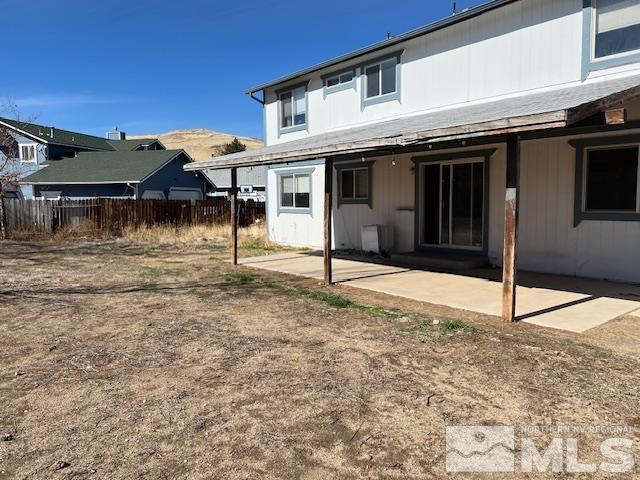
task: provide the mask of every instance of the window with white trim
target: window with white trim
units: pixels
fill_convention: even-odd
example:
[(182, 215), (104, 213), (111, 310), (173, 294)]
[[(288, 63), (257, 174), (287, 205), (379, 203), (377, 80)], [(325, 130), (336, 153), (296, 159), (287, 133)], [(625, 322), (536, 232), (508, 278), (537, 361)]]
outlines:
[(310, 208), (310, 182), (311, 178), (309, 173), (303, 174), (290, 174), (280, 175), (280, 207), (287, 209), (306, 209)]
[(627, 146), (590, 149), (586, 151), (586, 158), (583, 201), (583, 212), (640, 213), (640, 149), (637, 145)]
[(606, 57), (626, 55), (635, 52), (640, 52), (640, 2), (636, 0), (592, 0), (592, 6), (594, 10), (592, 30), (593, 46), (592, 55), (594, 59), (601, 59)]
[(397, 77), (396, 70), (398, 66), (398, 62), (395, 57), (380, 62), (368, 65), (364, 68), (365, 82), (365, 99), (370, 99), (392, 94), (397, 92)]
[(307, 122), (307, 100), (306, 98), (307, 90), (306, 86), (301, 86), (290, 90), (279, 93), (280, 109), (280, 130), (293, 129), (297, 127), (304, 127)]
[(21, 145), (20, 148), (20, 158), (22, 162), (33, 162), (36, 160), (35, 155), (35, 145)]

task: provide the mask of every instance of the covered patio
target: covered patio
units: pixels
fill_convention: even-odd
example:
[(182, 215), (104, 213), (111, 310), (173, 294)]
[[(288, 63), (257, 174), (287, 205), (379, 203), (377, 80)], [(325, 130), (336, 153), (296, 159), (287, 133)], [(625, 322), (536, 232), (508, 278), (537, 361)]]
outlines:
[[(630, 315), (636, 316), (640, 325), (640, 286), (526, 272), (519, 272), (517, 294), (516, 320), (545, 327), (581, 333), (604, 324), (621, 316)], [(502, 312), (500, 271), (492, 269), (476, 269), (465, 271), (464, 275), (413, 269), (386, 264), (336, 258), (333, 262), (333, 282), (419, 301), (500, 317)], [(325, 276), (322, 252), (306, 253), (289, 253), (241, 259), (240, 264), (261, 269), (322, 280)]]
[[(237, 167), (262, 166), (276, 170), (273, 185), (280, 185), (278, 175), (289, 175), (291, 182), (296, 170), (308, 168), (307, 193), (307, 208), (291, 213), (278, 197), (266, 203), (274, 208), (271, 216), (267, 213), (267, 228), (275, 229), (270, 223), (285, 217), (289, 220), (277, 227), (281, 233), (304, 230), (308, 237), (304, 240), (273, 238), (280, 243), (322, 248), (322, 255), (291, 255), (242, 260), (246, 265), (322, 279), (327, 286), (338, 282), (422, 301), (502, 317), (505, 322), (523, 321), (579, 333), (640, 309), (640, 287), (550, 275), (519, 273), (518, 262), (543, 263), (530, 269), (544, 272), (553, 271), (555, 264), (570, 263), (580, 267), (595, 259), (604, 261), (598, 250), (585, 248), (605, 237), (600, 233), (586, 232), (583, 240), (571, 236), (580, 220), (577, 215), (572, 223), (567, 212), (581, 204), (568, 200), (572, 194), (575, 150), (589, 145), (570, 145), (565, 139), (636, 132), (640, 127), (640, 76), (627, 75), (605, 80), (597, 79), (569, 86), (416, 115), (306, 137), (188, 165), (186, 170), (231, 168), (232, 263), (237, 264)], [(473, 247), (486, 258), (488, 248), (490, 263), (501, 266), (501, 270), (465, 270), (464, 276), (333, 258), (335, 250), (355, 248), (343, 246), (336, 236), (363, 222), (339, 214), (340, 204), (338, 174), (349, 162), (370, 165), (377, 159), (378, 181), (396, 188), (390, 195), (403, 199), (394, 205), (387, 195), (367, 206), (374, 213), (393, 209), (393, 216), (405, 219), (396, 224), (396, 237), (417, 247), (435, 243), (424, 236), (425, 212), (429, 211), (424, 187), (427, 162), (441, 162), (439, 182), (447, 171), (453, 184), (456, 163), (466, 162), (459, 172), (477, 170), (469, 165), (479, 164), (477, 180), (485, 199), (471, 205), (482, 205), (480, 229), (470, 228)], [(540, 212), (557, 210), (561, 201), (566, 208), (552, 224), (571, 231), (566, 244), (574, 249), (572, 258), (564, 250), (545, 248), (532, 221)], [(529, 191), (540, 195), (525, 199), (526, 218), (521, 222), (521, 183), (528, 183)], [(519, 258), (519, 230), (523, 223), (530, 234), (524, 239), (530, 254)], [(622, 279), (605, 268), (588, 270), (586, 277)], [(627, 273), (622, 282), (635, 275), (633, 258), (616, 265)], [(547, 161), (554, 176), (534, 172), (535, 167)], [(400, 184), (390, 166), (407, 177)], [(558, 184), (551, 190), (542, 189), (552, 179)], [(403, 246), (393, 253), (412, 253)], [(627, 107), (632, 111), (634, 120), (627, 120)], [(311, 201), (311, 181), (316, 191)], [(628, 251), (628, 242), (617, 250)], [(584, 273), (577, 268), (569, 276)], [(437, 247), (455, 243), (450, 239)], [(629, 139), (612, 139), (626, 144)], [(444, 222), (436, 226), (445, 232)], [(583, 177), (576, 172), (577, 184)], [(387, 223), (367, 220), (368, 224)], [(444, 254), (447, 248), (436, 248)]]

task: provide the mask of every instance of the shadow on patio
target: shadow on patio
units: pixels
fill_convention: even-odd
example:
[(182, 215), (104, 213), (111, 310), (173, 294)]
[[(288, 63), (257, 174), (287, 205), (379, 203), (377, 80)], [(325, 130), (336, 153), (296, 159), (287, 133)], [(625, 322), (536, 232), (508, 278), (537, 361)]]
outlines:
[[(487, 268), (468, 270), (464, 274), (439, 272), (394, 266), (385, 261), (366, 257), (342, 258), (333, 259), (334, 282), (419, 301), (500, 317), (502, 302), (501, 270)], [(580, 333), (627, 314), (640, 316), (640, 286), (634, 285), (528, 272), (518, 272), (517, 315), (518, 320), (537, 325)], [(319, 279), (323, 279), (323, 257), (316, 252), (290, 253), (243, 259), (241, 264), (267, 270)]]

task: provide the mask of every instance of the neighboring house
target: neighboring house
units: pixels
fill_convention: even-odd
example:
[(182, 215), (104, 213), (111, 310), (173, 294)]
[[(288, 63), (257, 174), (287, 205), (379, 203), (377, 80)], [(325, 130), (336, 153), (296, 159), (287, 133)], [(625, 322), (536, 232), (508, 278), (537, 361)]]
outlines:
[[(46, 161), (72, 157), (81, 152), (109, 152), (164, 149), (163, 145), (156, 139), (148, 139), (126, 140), (126, 134), (117, 130), (107, 134), (107, 138), (103, 138), (22, 121), (0, 118), (0, 128), (9, 133), (15, 140), (13, 147), (4, 152), (0, 152), (0, 155), (8, 154), (13, 161), (7, 168), (21, 180), (25, 177), (41, 169)], [(34, 192), (31, 185), (21, 183), (20, 187), (22, 196), (26, 198), (34, 198)]]
[[(263, 167), (247, 167), (237, 169), (238, 197), (241, 200), (253, 200), (257, 202), (264, 202), (266, 198), (265, 191), (265, 177), (266, 169)], [(228, 196), (231, 189), (231, 169), (209, 170), (203, 172), (211, 182), (214, 187), (212, 192), (208, 195), (215, 196)]]
[(103, 138), (35, 124), (5, 119), (0, 119), (0, 125), (14, 137), (16, 143), (13, 150), (18, 152), (14, 167), (19, 171), (21, 189), (23, 197), (44, 199), (65, 198), (75, 199), (96, 197), (176, 199), (202, 199), (211, 186), (205, 175), (184, 171), (183, 166), (193, 160), (182, 150), (167, 150), (157, 138), (128, 140), (125, 133), (117, 130), (110, 132)]
[(202, 200), (209, 184), (203, 175), (184, 171), (184, 165), (193, 161), (183, 150), (150, 150), (148, 151), (92, 152), (79, 153), (74, 157), (45, 162), (42, 169), (26, 177), (22, 182), (33, 187), (35, 198), (50, 199), (66, 198), (71, 199), (82, 199), (98, 197), (146, 199)]
[[(640, 282), (640, 98), (640, 2), (627, 0), (496, 0), (435, 23), (258, 86), (247, 92), (264, 105), (266, 147), (187, 165), (188, 170), (262, 166), (267, 168), (267, 221), (270, 238), (280, 243), (323, 248), (323, 232), (329, 232), (332, 249), (362, 249), (363, 227), (379, 224), (392, 233), (388, 247), (395, 253), (422, 252), (431, 256), (463, 255), (505, 266), (505, 289), (510, 289), (517, 241), (518, 268), (533, 271)], [(329, 208), (333, 224), (322, 221), (325, 207)], [(333, 202), (325, 204), (325, 190)]]

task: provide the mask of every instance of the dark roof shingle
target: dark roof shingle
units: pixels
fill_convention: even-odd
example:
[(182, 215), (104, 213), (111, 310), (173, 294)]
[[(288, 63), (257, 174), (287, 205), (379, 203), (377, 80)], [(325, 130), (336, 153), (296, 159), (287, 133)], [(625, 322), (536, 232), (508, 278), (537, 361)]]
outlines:
[(147, 151), (109, 152), (92, 152), (80, 153), (75, 157), (49, 161), (44, 163), (44, 168), (26, 177), (22, 182), (28, 184), (79, 184), (139, 182), (154, 172), (174, 158), (182, 154), (188, 159), (183, 150), (151, 150)]

